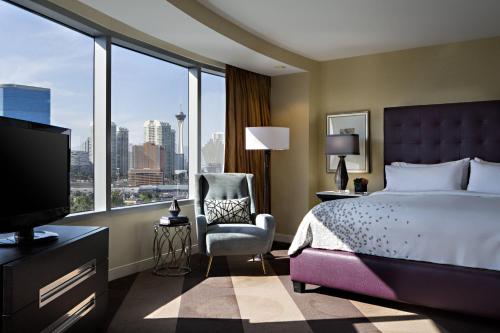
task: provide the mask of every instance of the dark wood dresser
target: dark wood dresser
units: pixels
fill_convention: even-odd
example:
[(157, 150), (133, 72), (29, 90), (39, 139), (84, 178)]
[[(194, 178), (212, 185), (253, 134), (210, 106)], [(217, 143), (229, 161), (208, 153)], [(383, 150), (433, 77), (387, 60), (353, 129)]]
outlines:
[(88, 227), (47, 225), (36, 229), (57, 232), (60, 238), (52, 242), (22, 247), (0, 248), (0, 259), (2, 284), (1, 293), (2, 332), (93, 332), (99, 330), (107, 303), (108, 267), (108, 229), (100, 227)]

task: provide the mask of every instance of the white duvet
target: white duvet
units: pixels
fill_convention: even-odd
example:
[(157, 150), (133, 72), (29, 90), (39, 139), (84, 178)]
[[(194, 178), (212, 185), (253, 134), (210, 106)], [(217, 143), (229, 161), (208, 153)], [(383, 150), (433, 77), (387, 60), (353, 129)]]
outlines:
[(381, 191), (365, 197), (324, 202), (314, 207), (304, 218), (300, 225), (289, 250), (290, 255), (305, 247), (347, 251), (393, 258), (413, 260), (495, 270), (500, 270), (500, 196), (463, 191), (443, 192), (426, 192), (410, 193)]

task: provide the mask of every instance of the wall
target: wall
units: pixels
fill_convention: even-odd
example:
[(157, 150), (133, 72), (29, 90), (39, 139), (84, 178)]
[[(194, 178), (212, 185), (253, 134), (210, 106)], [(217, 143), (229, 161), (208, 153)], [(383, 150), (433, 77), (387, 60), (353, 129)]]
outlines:
[(279, 240), (291, 239), (306, 212), (319, 201), (315, 198), (315, 191), (335, 189), (334, 174), (326, 173), (326, 161), (324, 151), (326, 114), (358, 110), (370, 110), (371, 154), (371, 174), (350, 174), (349, 186), (352, 191), (352, 179), (358, 177), (369, 178), (369, 191), (383, 189), (383, 107), (394, 106), (500, 99), (500, 37), (487, 39), (443, 45), (372, 55), (322, 62), (318, 72), (314, 72), (272, 77), (271, 106), (271, 125), (290, 127), (290, 151), (272, 152), (272, 211), (277, 220)]
[[(317, 131), (319, 148), (324, 147), (325, 138), (326, 114), (357, 110), (370, 110), (371, 124), (372, 172), (368, 174), (350, 174), (349, 186), (352, 190), (352, 179), (361, 176), (369, 179), (369, 190), (373, 191), (383, 189), (383, 107), (395, 106), (500, 99), (500, 38), (480, 40), (443, 45), (325, 62), (320, 65), (320, 87), (321, 92), (320, 107), (321, 120)], [(335, 188), (333, 174), (327, 174), (325, 170), (325, 156), (317, 153), (319, 179), (318, 190), (330, 190)]]
[(309, 142), (310, 93), (309, 89), (311, 77), (309, 73), (302, 73), (272, 77), (271, 85), (271, 122), (272, 126), (290, 127), (290, 149), (286, 151), (272, 151), (271, 156), (271, 210), (277, 222), (277, 232), (281, 234), (294, 234), (300, 221), (309, 208), (309, 187), (310, 181), (308, 177), (310, 170), (308, 154)]
[[(169, 214), (168, 209), (170, 204), (162, 204), (114, 210), (110, 212), (79, 215), (67, 218), (63, 220), (64, 224), (69, 225), (101, 226), (109, 228), (109, 279), (111, 280), (150, 268), (153, 264), (152, 256), (153, 242), (154, 235), (153, 230), (153, 223), (158, 222), (161, 216)], [(196, 243), (195, 240), (196, 229), (194, 223), (194, 207), (191, 201), (186, 204), (181, 204), (182, 214), (189, 217), (193, 227), (191, 234), (193, 245)], [(195, 245), (192, 251), (198, 251)]]
[[(290, 151), (272, 152), (272, 210), (277, 220), (279, 234), (293, 235), (305, 213), (317, 202), (314, 193), (319, 190), (334, 189), (333, 174), (326, 174), (323, 150), (325, 135), (325, 117), (327, 113), (367, 109), (371, 111), (372, 172), (366, 175), (351, 175), (351, 179), (357, 176), (363, 176), (370, 180), (369, 189), (373, 191), (383, 188), (383, 125), (382, 120), (383, 108), (389, 106), (495, 99), (500, 98), (500, 38), (481, 40), (330, 61), (318, 64), (278, 48), (270, 48), (267, 44), (227, 24), (217, 28), (225, 35), (241, 39), (246, 46), (309, 71), (305, 73), (272, 77), (271, 125), (291, 127)], [(152, 223), (167, 212), (168, 204), (154, 207), (126, 209), (114, 212), (83, 216), (68, 219), (66, 223), (78, 225), (97, 225), (110, 227), (110, 277), (115, 278), (150, 266), (152, 251)], [(47, 0), (53, 3), (119, 33), (192, 59), (219, 67), (223, 65), (140, 32), (75, 0)], [(198, 11), (196, 15), (197, 19), (211, 25), (218, 22), (211, 14)], [(192, 220), (194, 214), (192, 205), (184, 208)], [(180, 7), (181, 1), (169, 1)]]

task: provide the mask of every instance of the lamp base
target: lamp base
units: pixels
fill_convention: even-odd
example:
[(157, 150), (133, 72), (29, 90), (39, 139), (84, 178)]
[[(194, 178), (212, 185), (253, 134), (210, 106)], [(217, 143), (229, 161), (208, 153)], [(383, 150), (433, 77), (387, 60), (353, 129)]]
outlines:
[(338, 156), (339, 158), (339, 162), (336, 170), (335, 177), (335, 178), (337, 189), (342, 191), (346, 190), (349, 178), (345, 162), (345, 156)]

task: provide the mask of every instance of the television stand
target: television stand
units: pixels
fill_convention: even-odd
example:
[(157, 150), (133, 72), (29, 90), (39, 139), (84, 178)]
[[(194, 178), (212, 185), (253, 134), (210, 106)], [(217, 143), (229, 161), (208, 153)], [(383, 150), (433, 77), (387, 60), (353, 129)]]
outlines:
[(59, 235), (55, 232), (40, 230), (36, 230), (36, 231), (32, 228), (27, 228), (19, 231), (7, 237), (0, 237), (0, 246), (19, 246), (52, 241), (57, 239)]
[(35, 228), (35, 237), (37, 231), (47, 230), (60, 236), (51, 242), (34, 242), (21, 246), (0, 247), (0, 333), (35, 332), (68, 332), (75, 333), (104, 332), (104, 316), (107, 305), (108, 263), (108, 229), (100, 227), (46, 225)]

